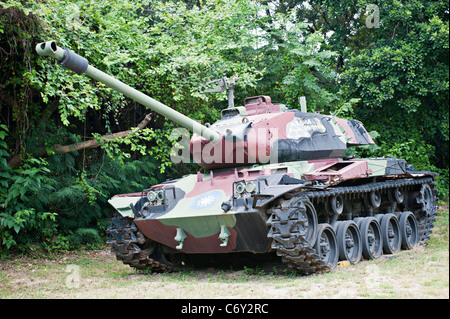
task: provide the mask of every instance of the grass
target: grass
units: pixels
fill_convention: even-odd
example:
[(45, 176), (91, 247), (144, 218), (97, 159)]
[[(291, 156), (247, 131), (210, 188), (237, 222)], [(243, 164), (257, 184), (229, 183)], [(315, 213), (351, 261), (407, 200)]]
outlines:
[(0, 298), (143, 298), (253, 298), (345, 298), (349, 299), (366, 298), (374, 299), (413, 298), (449, 298), (449, 257), (448, 204), (439, 209), (438, 217), (428, 246), (398, 253), (392, 258), (381, 258), (338, 269), (332, 272), (304, 277), (283, 271), (274, 266), (243, 267), (242, 269), (191, 269), (174, 273), (152, 274), (138, 272), (116, 260), (107, 249), (94, 251), (79, 251), (54, 257), (50, 259), (23, 257), (0, 261)]

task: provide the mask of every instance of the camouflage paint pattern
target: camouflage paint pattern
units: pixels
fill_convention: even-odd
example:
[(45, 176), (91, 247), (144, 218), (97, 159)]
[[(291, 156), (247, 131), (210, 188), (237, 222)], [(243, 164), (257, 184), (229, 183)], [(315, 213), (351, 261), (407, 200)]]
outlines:
[[(164, 201), (149, 202), (146, 198), (148, 192), (114, 196), (109, 202), (124, 216), (135, 217), (130, 209), (125, 208), (140, 201), (147, 201), (142, 205), (140, 214), (133, 220), (146, 237), (170, 247), (175, 248), (181, 244), (176, 239), (177, 229), (181, 229), (186, 236), (179, 251), (187, 253), (223, 253), (233, 251), (265, 252), (270, 248), (265, 223), (264, 206), (286, 192), (304, 187), (302, 183), (283, 185), (279, 180), (283, 175), (304, 181), (312, 176), (314, 180), (320, 180), (322, 167), (326, 169), (328, 176), (323, 181), (328, 185), (350, 179), (402, 173), (405, 164), (403, 160), (390, 159), (388, 172), (388, 159), (355, 159), (346, 161), (341, 159), (328, 159), (324, 160), (299, 161), (240, 168), (223, 171), (212, 171), (208, 174), (199, 173), (186, 176), (175, 181), (153, 186), (152, 191), (164, 190), (165, 196)], [(269, 184), (265, 191), (273, 197), (261, 204), (255, 199), (262, 197), (263, 193), (246, 193), (242, 196), (236, 194), (236, 182), (242, 181), (259, 183), (270, 177)], [(226, 246), (219, 238), (225, 227), (229, 234)], [(229, 210), (223, 208), (223, 203), (231, 203)], [(363, 167), (365, 170), (354, 170), (354, 165)], [(333, 178), (329, 179), (330, 171)]]

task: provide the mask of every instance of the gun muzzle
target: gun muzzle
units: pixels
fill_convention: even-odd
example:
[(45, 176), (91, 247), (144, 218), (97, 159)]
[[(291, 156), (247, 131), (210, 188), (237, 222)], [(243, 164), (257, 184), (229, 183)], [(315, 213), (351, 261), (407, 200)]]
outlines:
[(56, 41), (52, 40), (50, 41), (44, 42), (37, 44), (36, 49), (37, 53), (42, 56), (48, 56), (53, 58), (57, 60), (59, 64), (79, 74), (83, 74), (86, 70), (89, 64), (87, 59), (82, 57), (70, 50), (65, 48), (61, 48), (57, 46)]
[(59, 61), (63, 61), (65, 54), (64, 50), (57, 46), (56, 41), (53, 40), (45, 42), (39, 43), (36, 45), (36, 49), (37, 53), (41, 56), (49, 56)]

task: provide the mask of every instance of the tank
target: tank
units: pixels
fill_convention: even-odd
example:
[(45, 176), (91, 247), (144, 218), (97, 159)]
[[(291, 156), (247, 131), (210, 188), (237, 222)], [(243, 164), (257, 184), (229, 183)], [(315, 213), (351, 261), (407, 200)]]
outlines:
[(242, 259), (258, 256), (261, 260), (274, 258), (302, 275), (333, 270), (341, 260), (352, 264), (426, 244), (431, 234), (437, 210), (435, 184), (436, 173), (429, 171), (417, 171), (403, 159), (391, 158), (357, 158), (344, 156), (348, 147), (375, 144), (360, 121), (342, 119), (335, 116), (307, 112), (304, 106), (300, 111), (272, 101), (270, 97), (262, 95), (244, 99), (242, 106), (234, 106), (233, 89), (238, 79), (229, 80), (225, 78), (213, 82), (220, 86), (208, 92), (228, 90), (229, 106), (222, 111), (221, 119), (210, 125), (202, 125), (89, 65), (88, 61), (69, 50), (58, 47), (54, 40), (36, 45), (37, 54), (54, 57), (62, 65), (80, 74), (85, 74), (107, 85), (193, 132), (187, 148), (190, 152), (189, 158), (203, 167), (201, 171), (140, 190), (135, 193), (114, 195), (109, 201), (116, 211), (107, 230), (112, 251), (120, 261), (133, 267), (157, 272), (168, 271), (204, 260), (217, 260), (224, 264), (236, 257)]

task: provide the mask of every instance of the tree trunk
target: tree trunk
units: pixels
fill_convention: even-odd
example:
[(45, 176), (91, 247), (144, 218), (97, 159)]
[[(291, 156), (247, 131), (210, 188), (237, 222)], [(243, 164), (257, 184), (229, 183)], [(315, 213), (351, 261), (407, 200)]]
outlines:
[[(87, 141), (76, 143), (68, 145), (60, 145), (58, 144), (54, 146), (54, 149), (57, 154), (62, 154), (82, 150), (88, 148), (93, 148), (101, 146), (96, 139), (92, 139)], [(119, 137), (125, 137), (129, 135), (133, 130), (129, 130), (111, 134), (102, 136), (100, 140), (105, 141)], [(137, 126), (138, 130), (142, 130), (148, 123), (151, 119), (151, 115), (149, 113), (141, 123)]]
[[(60, 145), (58, 144), (54, 145), (54, 149), (57, 154), (63, 154), (88, 148), (93, 148), (101, 146), (96, 139), (92, 139), (87, 141), (72, 144), (68, 145)], [(101, 140), (105, 141), (119, 137), (125, 137), (129, 135), (133, 130), (128, 130), (112, 134), (102, 136)], [(13, 167), (13, 168), (19, 166), (23, 161), (21, 154), (15, 154), (8, 162), (8, 166)], [(139, 131), (140, 130), (144, 129), (148, 123), (151, 119), (151, 115), (148, 113), (145, 117), (137, 127)], [(40, 150), (41, 154), (36, 155), (38, 156), (42, 156), (46, 154), (45, 148), (41, 147)]]

